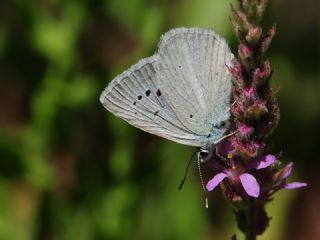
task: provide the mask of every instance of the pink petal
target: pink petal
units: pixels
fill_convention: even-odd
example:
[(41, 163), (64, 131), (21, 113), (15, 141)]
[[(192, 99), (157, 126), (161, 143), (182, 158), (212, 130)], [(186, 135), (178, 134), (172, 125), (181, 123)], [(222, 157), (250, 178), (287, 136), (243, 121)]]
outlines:
[(270, 154), (269, 154), (266, 156), (261, 160), (256, 168), (257, 169), (261, 169), (266, 168), (270, 166), (276, 162), (276, 157), (274, 155)]
[(290, 189), (289, 190), (301, 188), (307, 186), (307, 183), (299, 182), (291, 182), (293, 183), (286, 184), (284, 188), (286, 189)]
[(208, 191), (211, 191), (215, 189), (213, 188), (216, 188), (228, 175), (224, 173), (220, 173), (216, 175), (207, 183), (207, 187), (206, 185)]
[(290, 163), (284, 168), (284, 172), (282, 176), (282, 179), (287, 179), (290, 175), (292, 171), (293, 165), (292, 161), (291, 163)]
[(257, 198), (259, 195), (260, 191), (260, 187), (256, 179), (253, 175), (246, 173), (240, 175), (240, 180), (244, 189), (249, 196)]

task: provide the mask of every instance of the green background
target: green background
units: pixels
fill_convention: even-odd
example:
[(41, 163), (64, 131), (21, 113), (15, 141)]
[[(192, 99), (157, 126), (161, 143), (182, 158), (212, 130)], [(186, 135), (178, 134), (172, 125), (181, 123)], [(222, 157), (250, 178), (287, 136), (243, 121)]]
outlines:
[[(228, 239), (237, 230), (229, 204), (224, 201), (219, 189), (210, 194), (209, 210), (204, 208), (204, 200), (198, 173), (194, 163), (182, 192), (177, 189), (193, 149), (151, 135), (136, 129), (104, 110), (98, 100), (100, 93), (113, 78), (141, 58), (152, 55), (161, 34), (174, 27), (193, 26), (212, 28), (226, 38), (235, 53), (236, 41), (228, 19), (231, 14), (229, 7), (230, 1), (220, 0), (176, 0), (172, 1), (148, 0), (33, 0), (0, 0), (0, 240), (59, 239), (65, 240), (106, 239), (189, 240), (200, 239)], [(290, 180), (307, 181), (309, 185), (306, 189), (294, 191), (282, 191), (268, 207), (268, 211), (272, 218), (271, 225), (262, 239), (282, 240), (287, 239), (320, 239), (319, 135), (320, 131), (320, 33), (319, 0), (273, 0), (269, 6), (263, 25), (267, 29), (276, 21), (278, 32), (267, 56), (275, 69), (273, 84), (274, 89), (279, 89), (279, 101), (281, 109), (281, 121), (273, 135), (267, 140), (275, 153), (282, 151), (284, 163), (291, 161), (295, 163), (294, 173)], [(206, 179), (210, 178), (210, 172), (205, 172)]]

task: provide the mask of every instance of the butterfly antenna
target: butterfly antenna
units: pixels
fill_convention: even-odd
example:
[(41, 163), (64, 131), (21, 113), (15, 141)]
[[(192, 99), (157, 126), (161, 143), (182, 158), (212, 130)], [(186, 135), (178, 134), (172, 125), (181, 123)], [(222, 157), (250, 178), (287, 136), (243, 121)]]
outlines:
[(201, 170), (200, 161), (200, 157), (198, 154), (198, 163), (197, 161), (198, 165), (198, 168), (200, 177), (203, 190), (205, 198), (205, 207), (208, 208), (208, 198), (206, 190), (204, 183), (202, 174)]
[(178, 188), (178, 190), (181, 190), (185, 182), (189, 168), (192, 160), (195, 155), (195, 153), (198, 151), (194, 151), (188, 163), (183, 179), (180, 184)]

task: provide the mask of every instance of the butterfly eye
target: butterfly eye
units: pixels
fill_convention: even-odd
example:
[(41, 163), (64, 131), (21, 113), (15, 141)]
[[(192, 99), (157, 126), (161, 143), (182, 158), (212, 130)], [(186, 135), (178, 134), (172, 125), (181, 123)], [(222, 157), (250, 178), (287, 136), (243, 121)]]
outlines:
[(207, 152), (209, 151), (204, 150), (200, 150), (199, 155), (200, 153), (201, 158), (203, 158), (207, 157), (209, 153)]

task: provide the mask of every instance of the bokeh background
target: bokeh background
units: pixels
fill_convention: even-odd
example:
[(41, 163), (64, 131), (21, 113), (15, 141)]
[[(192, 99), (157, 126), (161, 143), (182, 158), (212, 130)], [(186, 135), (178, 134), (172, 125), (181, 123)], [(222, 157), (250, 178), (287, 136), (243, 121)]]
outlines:
[[(204, 208), (204, 200), (198, 173), (195, 163), (181, 192), (177, 190), (193, 149), (151, 135), (136, 129), (104, 110), (98, 100), (100, 93), (113, 78), (141, 58), (152, 55), (161, 34), (173, 27), (190, 26), (213, 28), (228, 40), (234, 52), (236, 43), (228, 18), (230, 14), (229, 5), (232, 1), (218, 0), (176, 0), (170, 1), (148, 0), (0, 0), (0, 240), (59, 239), (65, 240), (108, 239), (189, 240), (200, 239), (229, 239), (236, 229), (230, 206), (223, 200), (220, 189), (211, 194), (209, 210)], [(268, 55), (275, 70), (273, 85), (280, 90), (278, 95), (281, 108), (281, 123), (268, 141), (274, 152), (283, 152), (283, 162), (295, 162), (294, 174), (290, 180), (308, 181), (309, 187), (299, 191), (283, 191), (277, 194), (274, 201), (268, 205), (268, 212), (272, 218), (271, 225), (261, 239), (270, 240), (301, 239), (320, 240), (320, 193), (319, 168), (320, 100), (320, 5), (318, 0), (273, 0), (267, 11), (263, 25), (267, 28), (276, 21), (278, 31)]]

